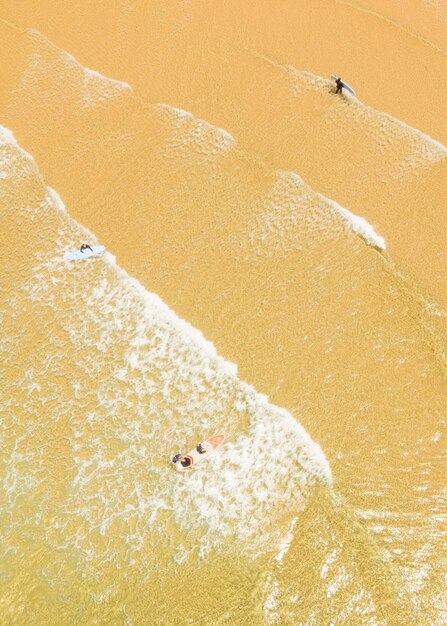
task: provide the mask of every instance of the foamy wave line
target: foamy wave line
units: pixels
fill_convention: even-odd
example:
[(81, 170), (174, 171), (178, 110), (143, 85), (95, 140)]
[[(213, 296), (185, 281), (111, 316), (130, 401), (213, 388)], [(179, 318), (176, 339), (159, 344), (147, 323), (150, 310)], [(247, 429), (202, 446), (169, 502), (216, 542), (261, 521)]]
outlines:
[[(18, 144), (11, 130), (0, 125), (0, 147), (5, 146), (12, 146), (18, 150), (22, 157), (26, 159), (29, 170), (42, 178), (39, 172), (35, 162), (31, 154), (21, 147)], [(11, 166), (14, 162), (16, 157), (13, 153), (8, 155), (4, 153), (0, 155), (0, 179), (6, 179), (17, 174), (14, 170), (11, 173)], [(22, 170), (24, 169), (22, 164)]]
[[(39, 31), (35, 29), (26, 29), (25, 33), (34, 38), (42, 41), (50, 48), (60, 54), (60, 58), (68, 62), (73, 65), (81, 71), (83, 76), (83, 85), (85, 89), (83, 95), (83, 107), (92, 107), (102, 101), (114, 96), (123, 91), (128, 91), (133, 93), (131, 86), (126, 82), (105, 76), (96, 71), (82, 65), (73, 55), (57, 46), (46, 37)], [(34, 63), (39, 64), (39, 57), (37, 56)]]
[[(394, 124), (401, 127), (407, 132), (414, 135), (428, 144), (434, 151), (429, 155), (430, 160), (447, 158), (447, 147), (423, 132), (386, 112), (377, 110), (361, 101), (359, 98), (350, 94), (349, 97), (352, 103), (377, 116), (387, 119)], [(327, 79), (305, 70), (299, 70), (292, 65), (278, 62), (252, 49), (247, 49), (252, 55), (289, 74), (305, 78), (310, 86), (317, 90), (326, 89), (332, 83)]]
[(235, 138), (226, 130), (220, 127), (213, 125), (206, 121), (196, 117), (190, 112), (163, 103), (156, 105), (157, 108), (168, 111), (171, 116), (182, 123), (186, 120), (194, 120), (197, 124), (201, 125), (206, 129), (213, 132), (227, 143), (228, 146), (236, 143)]
[(66, 208), (65, 205), (57, 192), (52, 188), (48, 186), (46, 187), (48, 196), (53, 203), (56, 207), (58, 209), (61, 211), (66, 212)]
[(64, 58), (66, 58), (80, 69), (86, 74), (87, 78), (92, 78), (101, 80), (108, 84), (112, 84), (121, 88), (122, 89), (132, 90), (131, 86), (127, 82), (107, 77), (94, 70), (82, 65), (75, 57), (68, 52), (60, 48), (56, 45), (38, 30), (29, 27), (25, 32), (36, 38), (44, 41), (48, 46), (62, 54)]
[(11, 130), (3, 126), (0, 126), (0, 145), (6, 145), (11, 144), (15, 145), (18, 149), (23, 150), (18, 145)]
[[(199, 553), (202, 557), (219, 545), (222, 538), (231, 533), (248, 546), (255, 541), (261, 541), (264, 532), (261, 519), (266, 527), (271, 508), (270, 500), (274, 494), (277, 505), (299, 511), (305, 504), (308, 493), (316, 482), (332, 483), (331, 468), (321, 448), (289, 412), (270, 403), (267, 396), (259, 393), (250, 384), (237, 380), (237, 386), (241, 394), (240, 409), (249, 411), (251, 418), (247, 431), (227, 440), (224, 455), (216, 455), (209, 466), (189, 475), (187, 484), (174, 473), (169, 478), (173, 507), (164, 490), (157, 494), (154, 486), (151, 498), (141, 508), (125, 513), (145, 518), (149, 526), (158, 524), (158, 512), (172, 509), (176, 522), (185, 535), (200, 527), (207, 529), (201, 540)], [(175, 314), (157, 294), (148, 291), (116, 263), (115, 257), (107, 252), (103, 258), (138, 301), (144, 302), (143, 316), (147, 326), (139, 326), (143, 336), (133, 339), (137, 349), (145, 338), (148, 325), (152, 328), (167, 326), (175, 331), (183, 343), (205, 356), (204, 365), (211, 376), (211, 369), (237, 379), (237, 364), (221, 358), (213, 343), (205, 338), (202, 332)], [(110, 522), (117, 514), (117, 508), (111, 503), (104, 514), (100, 532), (106, 534)], [(77, 479), (80, 488), (90, 480), (90, 473), (81, 459)], [(180, 543), (173, 558), (177, 564), (185, 563), (189, 556), (189, 550)], [(140, 352), (133, 359), (133, 353), (129, 353), (128, 360), (130, 368), (146, 368)], [(94, 289), (94, 300), (106, 301), (107, 283), (103, 282)], [(283, 557), (290, 545), (292, 527), (286, 537), (278, 542)], [(135, 463), (134, 450), (130, 446), (128, 456), (120, 458), (120, 463)], [(289, 451), (284, 452), (284, 441), (288, 441)], [(265, 537), (266, 544), (270, 544), (271, 538)]]
[(172, 114), (176, 118), (181, 120), (186, 119), (192, 120), (194, 117), (192, 113), (183, 109), (178, 108), (167, 104), (157, 104), (158, 108), (165, 110)]
[[(395, 125), (399, 126), (407, 132), (414, 135), (429, 145), (440, 153), (439, 155), (433, 155), (439, 158), (447, 158), (447, 147), (423, 132), (386, 112), (378, 110), (363, 102), (356, 96), (348, 95), (353, 103), (376, 116), (385, 118)], [(292, 66), (285, 66), (290, 73), (292, 70), (297, 74), (306, 77), (311, 85), (316, 86), (318, 89), (322, 87), (327, 88), (332, 82), (326, 79), (307, 71), (300, 71)]]
[(357, 234), (372, 246), (385, 251), (386, 249), (386, 244), (384, 238), (377, 234), (372, 226), (362, 217), (356, 215), (341, 206), (334, 201), (329, 199), (325, 199), (329, 204), (343, 216), (344, 222), (348, 229)]
[[(165, 319), (179, 334), (190, 345), (201, 350), (210, 360), (217, 360), (221, 371), (236, 378), (238, 370), (237, 364), (224, 359), (219, 355), (213, 343), (205, 338), (202, 332), (174, 313), (170, 308), (157, 294), (147, 291), (136, 278), (132, 277), (122, 268), (117, 264), (114, 256), (108, 253), (105, 256), (105, 262), (113, 268), (120, 278), (124, 280), (138, 298), (145, 303), (145, 316), (147, 321), (152, 323), (155, 317)], [(304, 456), (298, 455), (301, 459), (304, 466), (320, 479), (331, 484), (332, 479), (330, 467), (320, 447), (290, 413), (284, 409), (270, 404), (268, 396), (257, 392), (255, 388), (247, 383), (239, 380), (237, 381), (250, 397), (254, 398), (259, 407), (269, 407), (273, 412), (278, 424), (282, 421), (296, 433), (302, 441), (303, 447), (311, 450), (313, 458), (307, 457), (303, 449)], [(251, 458), (251, 453), (244, 454), (252, 444), (248, 440), (244, 443), (243, 437), (237, 444), (233, 444), (234, 448), (233, 454), (228, 454), (230, 464), (232, 455), (235, 463), (240, 458)], [(254, 439), (265, 439), (265, 444), (269, 443), (266, 435), (267, 423), (259, 423), (252, 428), (259, 435)], [(96, 292), (95, 297), (101, 297), (100, 293)]]
[[(381, 250), (386, 250), (386, 244), (384, 238), (377, 234), (372, 226), (362, 217), (356, 215), (333, 200), (329, 198), (309, 187), (314, 195), (319, 198), (333, 209), (340, 215), (347, 230), (354, 232), (367, 242), (370, 245)], [(296, 180), (302, 185), (308, 186), (300, 176), (294, 172), (286, 171), (279, 171), (279, 175), (287, 176)]]
[(116, 79), (111, 78), (103, 75), (98, 72), (80, 64), (73, 56), (66, 52), (67, 57), (79, 66), (83, 70), (86, 75), (87, 79), (97, 79), (105, 82), (112, 85), (115, 85), (125, 90), (133, 91), (132, 87), (127, 82)]
[[(20, 155), (26, 159), (28, 163), (32, 168), (33, 173), (37, 176), (44, 186), (46, 190), (46, 201), (51, 203), (57, 209), (66, 213), (65, 205), (57, 192), (53, 188), (46, 186), (32, 155), (19, 145), (12, 131), (4, 126), (0, 126), (0, 146), (11, 146), (18, 151)], [(9, 177), (10, 173), (7, 167), (14, 158), (14, 154), (10, 158), (6, 158), (0, 155), (0, 179)]]
[[(62, 323), (72, 344), (85, 350), (82, 365), (88, 371), (100, 365), (96, 357), (106, 353), (115, 343), (114, 331), (120, 328), (120, 336), (127, 346), (124, 356), (115, 364), (119, 380), (126, 380), (133, 398), (132, 417), (122, 420), (123, 397), (110, 395), (110, 376), (98, 381), (96, 392), (99, 407), (73, 423), (72, 455), (74, 471), (61, 519), (85, 520), (86, 535), (64, 533), (48, 539), (49, 545), (70, 546), (81, 554), (89, 534), (97, 531), (105, 536), (117, 518), (136, 528), (130, 536), (126, 530), (115, 540), (124, 542), (134, 557), (131, 564), (145, 572), (152, 561), (149, 553), (141, 559), (140, 549), (150, 538), (165, 541), (173, 522), (185, 539), (166, 553), (166, 564), (184, 562), (189, 556), (188, 537), (193, 535), (201, 557), (222, 545), (223, 537), (237, 537), (241, 549), (258, 553), (260, 548), (270, 550), (275, 538), (271, 534), (276, 515), (292, 510), (295, 515), (304, 508), (315, 483), (332, 484), (330, 466), (320, 447), (289, 412), (269, 403), (268, 398), (237, 378), (237, 366), (219, 356), (214, 345), (189, 323), (181, 319), (155, 294), (149, 292), (117, 264), (113, 256), (107, 252), (99, 263), (71, 264), (63, 258), (64, 246), (78, 247), (80, 235), (91, 242), (96, 237), (68, 215), (61, 199), (47, 187), (34, 164), (33, 173), (42, 184), (45, 197), (36, 207), (27, 207), (27, 212), (51, 208), (62, 218), (51, 250), (47, 248), (45, 256), (36, 254), (32, 276), (22, 287), (21, 294), (37, 307), (41, 304), (57, 309), (62, 284), (71, 287), (67, 290), (75, 300), (84, 299), (93, 323), (98, 314), (98, 333), (86, 333), (82, 320), (68, 312)], [(220, 423), (228, 435), (223, 454), (214, 456), (207, 465), (183, 478), (162, 462), (158, 445), (149, 431), (142, 435), (139, 429), (148, 414), (147, 394), (161, 394), (164, 410), (171, 397), (173, 385), (183, 398), (176, 428), (185, 442), (193, 437), (199, 420), (201, 430), (206, 432)], [(90, 422), (103, 424), (105, 411), (107, 424), (114, 423), (114, 437), (123, 442), (122, 450), (112, 457), (107, 453), (108, 441), (100, 428), (92, 441)], [(11, 476), (16, 476), (6, 497), (12, 509), (15, 505), (19, 483), (24, 472), (11, 456)], [(35, 384), (60, 362), (57, 352), (33, 374)], [(152, 384), (150, 375), (163, 361), (167, 366), (161, 381)], [(102, 563), (120, 560), (113, 546), (101, 555)], [(21, 153), (27, 155), (15, 142), (12, 133), (5, 131), (0, 135)], [(276, 537), (283, 551), (287, 550), (289, 537), (282, 541), (279, 522)], [(130, 337), (123, 336), (129, 314), (133, 319)], [(129, 504), (129, 489), (136, 490), (139, 501)], [(90, 544), (87, 563), (101, 547)], [(89, 290), (84, 288), (91, 271), (96, 279)], [(39, 473), (37, 487), (45, 489), (45, 474)], [(182, 419), (183, 413), (193, 415), (202, 410), (191, 423)], [(173, 413), (158, 415), (172, 425)], [(247, 425), (241, 426), (237, 416), (248, 416)], [(132, 467), (133, 484), (129, 486), (126, 476)], [(61, 412), (72, 411), (71, 405), (60, 404)], [(20, 488), (31, 490), (34, 485), (22, 482)], [(227, 405), (233, 417), (220, 413)], [(158, 400), (154, 398), (151, 411), (157, 412)], [(62, 238), (63, 224), (71, 226)], [(86, 356), (90, 349), (95, 350), (93, 359)], [(210, 396), (203, 405), (203, 394), (207, 391)], [(151, 485), (147, 480), (149, 468), (152, 476)], [(158, 460), (151, 462), (154, 451)], [(68, 300), (64, 312), (71, 308)], [(230, 436), (235, 428), (238, 436)]]
[[(127, 91), (135, 98), (141, 99), (135, 92), (133, 88), (129, 83), (103, 75), (98, 72), (83, 65), (70, 53), (58, 47), (39, 31), (35, 29), (26, 29), (25, 32), (30, 35), (45, 42), (51, 49), (57, 50), (60, 55), (83, 72), (84, 76), (84, 85), (86, 88), (86, 93), (84, 93), (84, 106), (93, 106), (101, 101), (114, 96), (123, 91)], [(206, 121), (196, 117), (190, 112), (162, 103), (160, 104), (151, 104), (152, 107), (165, 110), (169, 112), (171, 116), (183, 122), (185, 119), (194, 120), (197, 125), (216, 134), (220, 148), (228, 148), (236, 143), (235, 139), (227, 130), (213, 125)], [(96, 84), (99, 88), (97, 93), (93, 94), (94, 98), (87, 90), (93, 87), (91, 83)]]

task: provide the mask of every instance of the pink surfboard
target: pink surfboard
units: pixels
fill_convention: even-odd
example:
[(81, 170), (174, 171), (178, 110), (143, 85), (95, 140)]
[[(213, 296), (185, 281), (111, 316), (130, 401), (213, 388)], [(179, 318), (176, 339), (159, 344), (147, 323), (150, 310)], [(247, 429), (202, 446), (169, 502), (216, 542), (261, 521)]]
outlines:
[(185, 471), (191, 469), (214, 453), (217, 448), (221, 446), (225, 439), (225, 435), (221, 434), (218, 434), (214, 436), (202, 442), (201, 441), (201, 446), (207, 451), (203, 453), (199, 453), (195, 448), (184, 455), (186, 457), (191, 460), (191, 464), (187, 467), (183, 467), (180, 462), (180, 461), (176, 464), (179, 471)]

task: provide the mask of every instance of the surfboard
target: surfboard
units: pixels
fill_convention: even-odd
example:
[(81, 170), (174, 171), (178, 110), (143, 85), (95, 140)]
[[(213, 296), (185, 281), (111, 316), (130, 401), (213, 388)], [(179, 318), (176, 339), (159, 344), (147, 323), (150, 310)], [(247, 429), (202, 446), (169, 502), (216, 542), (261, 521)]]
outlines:
[(92, 246), (93, 253), (89, 248), (81, 252), (80, 250), (74, 251), (70, 251), (65, 254), (65, 259), (74, 261), (87, 259), (91, 257), (101, 255), (105, 250), (105, 246), (101, 245), (97, 246)]
[[(350, 92), (354, 95), (356, 95), (354, 90), (347, 84), (343, 81), (341, 81), (343, 88), (347, 89)], [(330, 75), (333, 80), (337, 80), (338, 76), (334, 75)]]
[(195, 448), (184, 455), (191, 460), (191, 464), (187, 467), (183, 467), (179, 461), (176, 465), (178, 470), (183, 471), (189, 470), (194, 467), (199, 463), (208, 458), (221, 446), (225, 439), (225, 435), (221, 434), (218, 434), (204, 441), (199, 444), (207, 451), (203, 453), (199, 453)]

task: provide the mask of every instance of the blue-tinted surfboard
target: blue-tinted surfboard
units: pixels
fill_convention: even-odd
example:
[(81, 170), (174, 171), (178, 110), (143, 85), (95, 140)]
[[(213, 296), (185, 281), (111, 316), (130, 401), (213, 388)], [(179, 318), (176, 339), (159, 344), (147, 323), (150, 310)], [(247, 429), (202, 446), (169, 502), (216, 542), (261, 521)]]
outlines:
[(102, 245), (98, 246), (91, 246), (92, 250), (88, 249), (88, 248), (82, 251), (80, 250), (74, 251), (70, 251), (65, 254), (65, 258), (72, 261), (83, 260), (102, 254), (105, 250), (105, 246)]

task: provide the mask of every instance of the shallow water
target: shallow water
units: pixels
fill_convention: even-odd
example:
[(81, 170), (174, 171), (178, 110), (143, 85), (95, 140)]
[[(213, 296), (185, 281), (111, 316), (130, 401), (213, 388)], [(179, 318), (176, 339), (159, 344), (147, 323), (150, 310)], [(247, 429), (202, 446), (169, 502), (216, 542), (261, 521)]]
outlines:
[[(192, 34), (206, 35), (206, 15), (173, 2), (158, 8), (149, 22), (141, 4), (97, 12), (121, 27), (105, 31), (112, 49), (110, 79), (82, 66), (81, 61), (104, 72), (103, 41), (86, 41), (95, 28), (94, 15), (85, 31), (62, 30), (51, 44), (60, 9), (48, 7), (37, 16), (30, 5), (17, 10), (15, 23), (43, 31), (23, 31), (4, 21), (0, 26), (3, 42), (0, 154), (0, 198), (3, 245), (1, 280), (1, 464), (2, 570), (0, 610), (4, 623), (184, 624), (347, 624), (442, 623), (445, 618), (445, 514), (446, 336), (442, 194), (445, 189), (446, 148), (418, 130), (352, 99), (337, 99), (313, 67), (293, 68), (284, 41), (276, 49), (280, 61), (250, 48), (257, 31), (230, 30), (237, 23), (227, 4), (223, 18), (209, 8), (209, 33), (221, 32), (222, 46), (205, 55)], [(180, 475), (171, 468), (170, 457), (219, 431), (228, 437), (221, 450), (194, 472)], [(65, 261), (63, 254), (84, 242), (105, 244), (107, 254), (78, 264)], [(124, 25), (139, 19), (161, 33), (144, 48), (144, 27), (133, 38)], [(157, 63), (165, 72), (153, 86), (163, 98), (152, 98), (142, 72)], [(171, 38), (183, 43), (167, 57), (155, 55)], [(190, 84), (170, 73), (176, 53)], [(275, 11), (265, 3), (262, 20)], [(120, 55), (117, 41), (130, 47)]]

